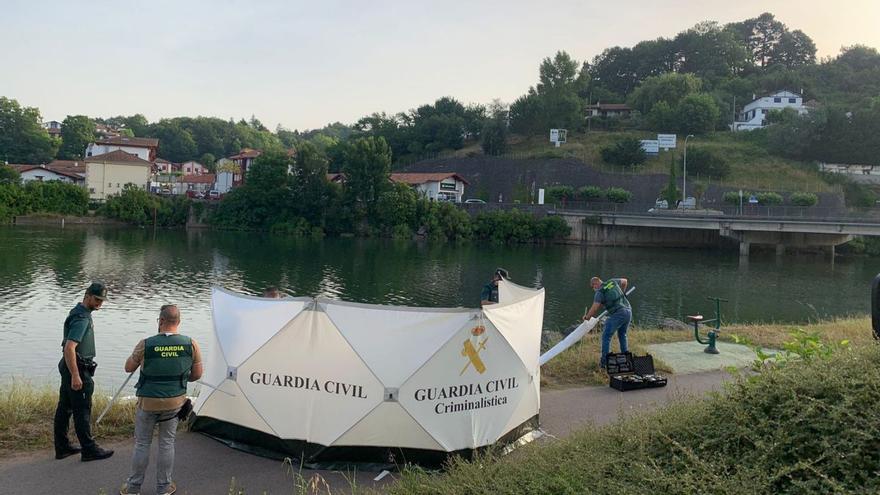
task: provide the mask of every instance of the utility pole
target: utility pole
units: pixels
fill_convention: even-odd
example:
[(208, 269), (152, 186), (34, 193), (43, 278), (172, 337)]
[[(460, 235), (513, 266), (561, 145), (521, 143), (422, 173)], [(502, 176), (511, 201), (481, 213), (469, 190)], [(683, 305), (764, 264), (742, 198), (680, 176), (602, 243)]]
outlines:
[(734, 95), (733, 98), (732, 120), (731, 131), (736, 131), (735, 125), (736, 121), (736, 95)]

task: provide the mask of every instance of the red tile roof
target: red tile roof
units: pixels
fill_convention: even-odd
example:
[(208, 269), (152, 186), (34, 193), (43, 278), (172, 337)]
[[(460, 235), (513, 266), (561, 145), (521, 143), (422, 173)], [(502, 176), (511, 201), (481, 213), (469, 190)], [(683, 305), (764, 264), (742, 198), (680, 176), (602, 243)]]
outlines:
[(204, 174), (202, 175), (188, 175), (181, 178), (180, 182), (186, 183), (197, 184), (199, 183), (204, 184), (213, 184), (215, 181), (215, 174)]
[(157, 157), (154, 161), (154, 163), (173, 163), (160, 157)]
[(95, 140), (95, 144), (104, 144), (124, 146), (140, 147), (153, 148), (158, 147), (159, 139), (153, 138), (144, 138), (121, 136), (109, 136), (107, 137), (102, 137)]
[(390, 179), (395, 182), (399, 182), (413, 185), (422, 184), (428, 182), (438, 182), (451, 177), (466, 184), (470, 184), (462, 177), (456, 173), (392, 173)]
[(86, 171), (85, 162), (82, 160), (55, 160), (46, 165), (46, 168), (57, 172), (69, 174), (77, 174), (80, 178), (84, 178)]
[(228, 158), (233, 160), (238, 159), (251, 158), (255, 158), (261, 155), (263, 151), (247, 148), (243, 148), (238, 154), (228, 157)]
[(154, 165), (151, 162), (144, 160), (133, 154), (127, 153), (121, 150), (116, 150), (111, 152), (99, 155), (88, 157), (83, 160), (86, 162), (93, 163), (100, 162), (123, 163), (138, 165), (143, 165), (151, 167)]
[(52, 168), (46, 165), (32, 165), (10, 164), (11, 167), (20, 173), (20, 174), (31, 170), (38, 169), (46, 170), (50, 172), (77, 180), (83, 180), (85, 175)]

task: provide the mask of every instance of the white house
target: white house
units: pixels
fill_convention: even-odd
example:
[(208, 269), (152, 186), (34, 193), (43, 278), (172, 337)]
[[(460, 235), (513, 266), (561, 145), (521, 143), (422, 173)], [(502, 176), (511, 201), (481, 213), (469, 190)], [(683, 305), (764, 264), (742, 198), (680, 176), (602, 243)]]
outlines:
[(154, 172), (157, 174), (169, 174), (177, 170), (176, 166), (171, 162), (160, 157), (153, 160), (154, 166)]
[(390, 178), (393, 182), (409, 184), (425, 197), (430, 200), (455, 202), (460, 203), (464, 194), (464, 189), (468, 182), (456, 173), (392, 173)]
[(585, 111), (588, 119), (596, 117), (615, 118), (628, 116), (632, 113), (633, 109), (625, 104), (606, 104), (599, 103), (595, 104), (586, 105)]
[(53, 137), (60, 137), (61, 131), (62, 123), (57, 121), (51, 120), (53, 121), (43, 122), (42, 124), (43, 128), (47, 130), (48, 134)]
[(91, 199), (103, 200), (113, 194), (120, 194), (126, 185), (130, 183), (144, 190), (148, 190), (149, 183), (153, 164), (149, 161), (144, 160), (135, 155), (120, 150), (116, 150), (109, 153), (88, 157), (84, 160), (86, 164), (86, 185)]
[(185, 175), (200, 175), (207, 174), (209, 170), (205, 166), (195, 161), (188, 161), (180, 164), (180, 168), (181, 172)]
[(133, 154), (142, 160), (152, 162), (156, 160), (156, 156), (159, 140), (154, 138), (142, 138), (122, 136), (109, 136), (96, 139), (95, 142), (88, 144), (86, 151), (86, 157), (90, 157), (104, 154), (119, 150), (129, 154)]
[(802, 95), (797, 94), (789, 91), (778, 91), (776, 93), (756, 99), (744, 106), (742, 112), (737, 116), (737, 120), (733, 125), (733, 130), (736, 131), (757, 129), (766, 126), (766, 119), (771, 110), (782, 110), (786, 108), (792, 108), (801, 115), (806, 114), (809, 110), (804, 104)]
[(47, 182), (48, 181), (58, 181), (76, 184), (82, 182), (82, 177), (78, 176), (77, 174), (61, 170), (53, 169), (46, 165), (11, 165), (11, 167), (19, 172), (22, 182), (25, 183), (33, 181)]

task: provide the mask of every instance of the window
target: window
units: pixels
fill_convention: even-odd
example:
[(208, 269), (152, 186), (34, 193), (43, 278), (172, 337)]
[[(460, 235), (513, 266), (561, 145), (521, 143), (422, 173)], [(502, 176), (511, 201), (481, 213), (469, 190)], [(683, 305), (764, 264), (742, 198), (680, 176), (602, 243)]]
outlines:
[(108, 188), (111, 187), (112, 187), (112, 183), (109, 183), (108, 181)]
[(93, 188), (89, 188), (89, 192), (90, 194), (94, 194), (95, 193), (95, 189)]
[(795, 98), (790, 98), (789, 97), (788, 102), (792, 104), (796, 103), (797, 99)]
[(764, 114), (768, 113), (767, 112), (767, 110), (765, 109), (761, 109), (761, 113)]
[(120, 188), (120, 183), (117, 183), (117, 186), (115, 187)]
[(782, 98), (780, 97), (775, 97), (774, 100), (775, 103), (780, 103), (782, 102)]

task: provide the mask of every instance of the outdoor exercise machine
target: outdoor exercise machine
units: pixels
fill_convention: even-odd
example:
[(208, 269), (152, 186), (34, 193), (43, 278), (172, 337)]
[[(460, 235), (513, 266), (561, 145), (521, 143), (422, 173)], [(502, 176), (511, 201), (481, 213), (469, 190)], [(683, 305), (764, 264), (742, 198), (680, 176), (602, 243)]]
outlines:
[[(708, 297), (705, 299), (715, 301), (715, 319), (704, 320), (702, 315), (691, 315), (687, 318), (693, 323), (695, 339), (699, 343), (707, 346), (704, 350), (705, 353), (714, 354), (720, 354), (715, 344), (720, 331), (721, 320), (720, 309), (720, 302), (729, 302), (724, 299), (716, 297)], [(699, 324), (705, 325), (710, 323), (714, 324), (712, 329), (708, 330), (706, 340), (701, 339), (699, 331)]]

